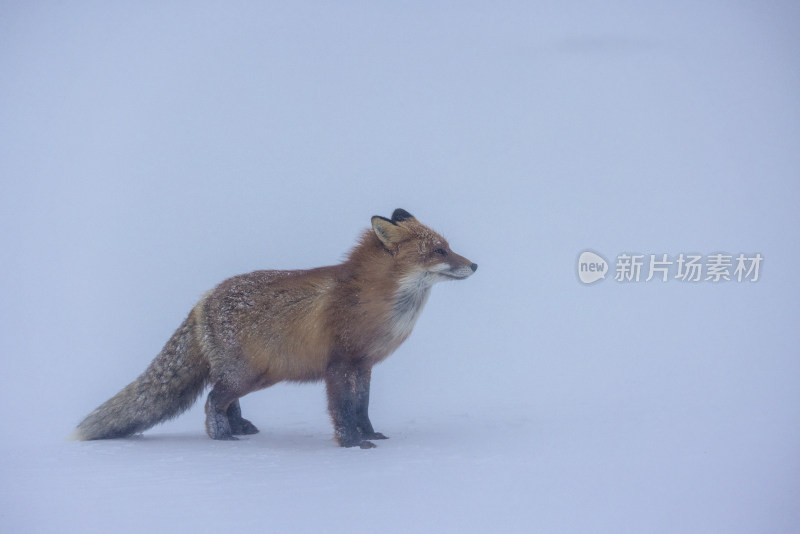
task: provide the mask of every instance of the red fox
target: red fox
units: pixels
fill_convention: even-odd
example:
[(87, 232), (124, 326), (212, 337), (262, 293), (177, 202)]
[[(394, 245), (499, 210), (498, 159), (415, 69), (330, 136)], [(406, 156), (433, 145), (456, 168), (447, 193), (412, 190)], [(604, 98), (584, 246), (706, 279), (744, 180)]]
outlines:
[(335, 438), (340, 446), (370, 448), (375, 446), (370, 440), (387, 439), (373, 428), (368, 415), (371, 367), (388, 357), (410, 334), (435, 282), (468, 278), (478, 266), (451, 250), (446, 240), (403, 209), (396, 209), (390, 219), (376, 215), (343, 264), (306, 270), (282, 271), (257, 271), (228, 279), (204, 296), (141, 376), (84, 418), (71, 437), (81, 440), (109, 439), (134, 435), (183, 412), (192, 405), (208, 384), (211, 388), (205, 407), (207, 433), (212, 439), (235, 440), (237, 435), (257, 434), (258, 429), (241, 415), (239, 397), (282, 381), (303, 382), (324, 380)]

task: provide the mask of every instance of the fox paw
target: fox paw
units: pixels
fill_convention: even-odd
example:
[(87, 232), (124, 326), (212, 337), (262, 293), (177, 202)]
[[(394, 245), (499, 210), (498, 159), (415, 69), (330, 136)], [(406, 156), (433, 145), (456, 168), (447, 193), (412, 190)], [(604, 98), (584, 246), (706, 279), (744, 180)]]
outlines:
[(378, 440), (389, 439), (388, 437), (381, 433), (377, 432), (373, 432), (371, 433), (363, 434), (363, 438), (366, 440)]
[(354, 433), (343, 436), (340, 435), (336, 436), (336, 440), (340, 446), (348, 448), (357, 446), (363, 449), (367, 449), (376, 447), (376, 445), (369, 441), (365, 439), (361, 435)]
[(245, 419), (240, 419), (239, 421), (231, 422), (231, 433), (234, 435), (248, 435), (255, 434), (259, 432), (258, 428), (249, 421)]

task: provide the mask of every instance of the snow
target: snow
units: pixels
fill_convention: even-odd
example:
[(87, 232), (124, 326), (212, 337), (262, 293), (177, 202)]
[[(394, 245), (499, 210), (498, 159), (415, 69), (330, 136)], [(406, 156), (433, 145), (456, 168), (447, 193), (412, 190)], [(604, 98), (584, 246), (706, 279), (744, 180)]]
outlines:
[(668, 411), (586, 410), (580, 414), (507, 411), (501, 414), (441, 413), (415, 418), (385, 418), (380, 428), (393, 433), (374, 450), (342, 449), (333, 446), (324, 417), (278, 418), (265, 433), (235, 442), (209, 441), (199, 429), (151, 432), (134, 439), (66, 445), (43, 444), (28, 437), (30, 449), (4, 471), (15, 480), (13, 492), (6, 496), (5, 520), (21, 531), (56, 531), (66, 526), (77, 532), (100, 532), (112, 527), (122, 532), (160, 531), (203, 532), (219, 527), (287, 531), (374, 531), (480, 532), (486, 530), (560, 532), (744, 532), (760, 530), (792, 531), (796, 502), (792, 496), (778, 491), (791, 489), (775, 452), (789, 458), (792, 452), (755, 436), (740, 437), (734, 423), (706, 415), (678, 417)]
[[(391, 5), (219, 5), (201, 2), (146, 6), (86, 2), (76, 6), (36, 3), (5, 4), (0, 22), (0, 270), (0, 369), (4, 418), (0, 438), (0, 523), (4, 532), (211, 532), (225, 528), (293, 532), (792, 532), (800, 529), (800, 359), (798, 355), (800, 199), (800, 92), (798, 7), (788, 4), (610, 2), (595, 6), (567, 3)], [(444, 235), (454, 251), (481, 265), (474, 277), (436, 286), (408, 341), (373, 372), (370, 413), (376, 430), (391, 437), (371, 450), (336, 448), (321, 385), (279, 385), (241, 399), (243, 414), (262, 431), (234, 442), (214, 442), (204, 435), (202, 401), (184, 415), (132, 439), (84, 443), (65, 440), (79, 420), (141, 373), (204, 292), (231, 275), (261, 269), (307, 268), (339, 262), (374, 215), (387, 216), (402, 207)], [(762, 254), (758, 282), (616, 282), (612, 276), (584, 286), (575, 272), (578, 256), (589, 249), (613, 264), (617, 255)]]

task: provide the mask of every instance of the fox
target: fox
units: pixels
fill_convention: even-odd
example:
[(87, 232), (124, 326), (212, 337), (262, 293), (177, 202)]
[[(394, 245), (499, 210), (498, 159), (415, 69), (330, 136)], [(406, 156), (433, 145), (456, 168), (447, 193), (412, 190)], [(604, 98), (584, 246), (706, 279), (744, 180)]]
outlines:
[(121, 438), (142, 432), (187, 410), (209, 386), (205, 407), (205, 431), (212, 440), (233, 440), (259, 432), (255, 425), (241, 416), (240, 397), (283, 381), (300, 383), (324, 381), (335, 440), (340, 447), (374, 448), (373, 440), (389, 439), (384, 434), (375, 431), (368, 415), (372, 367), (392, 354), (409, 336), (436, 282), (468, 279), (477, 269), (478, 265), (452, 251), (447, 241), (404, 209), (395, 209), (390, 218), (375, 216), (341, 264), (302, 270), (260, 270), (227, 279), (205, 294), (142, 374), (86, 417), (69, 437), (80, 441)]

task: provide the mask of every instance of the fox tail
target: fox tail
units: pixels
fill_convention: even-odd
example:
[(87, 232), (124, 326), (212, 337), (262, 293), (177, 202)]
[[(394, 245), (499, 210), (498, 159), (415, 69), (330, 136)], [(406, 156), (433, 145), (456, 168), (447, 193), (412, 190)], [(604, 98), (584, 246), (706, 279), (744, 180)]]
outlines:
[(156, 357), (139, 377), (88, 415), (70, 435), (70, 439), (83, 441), (126, 437), (143, 431), (159, 423), (179, 415), (192, 405), (203, 391), (208, 381), (210, 370), (208, 361), (204, 356), (195, 331), (199, 326), (194, 309)]

